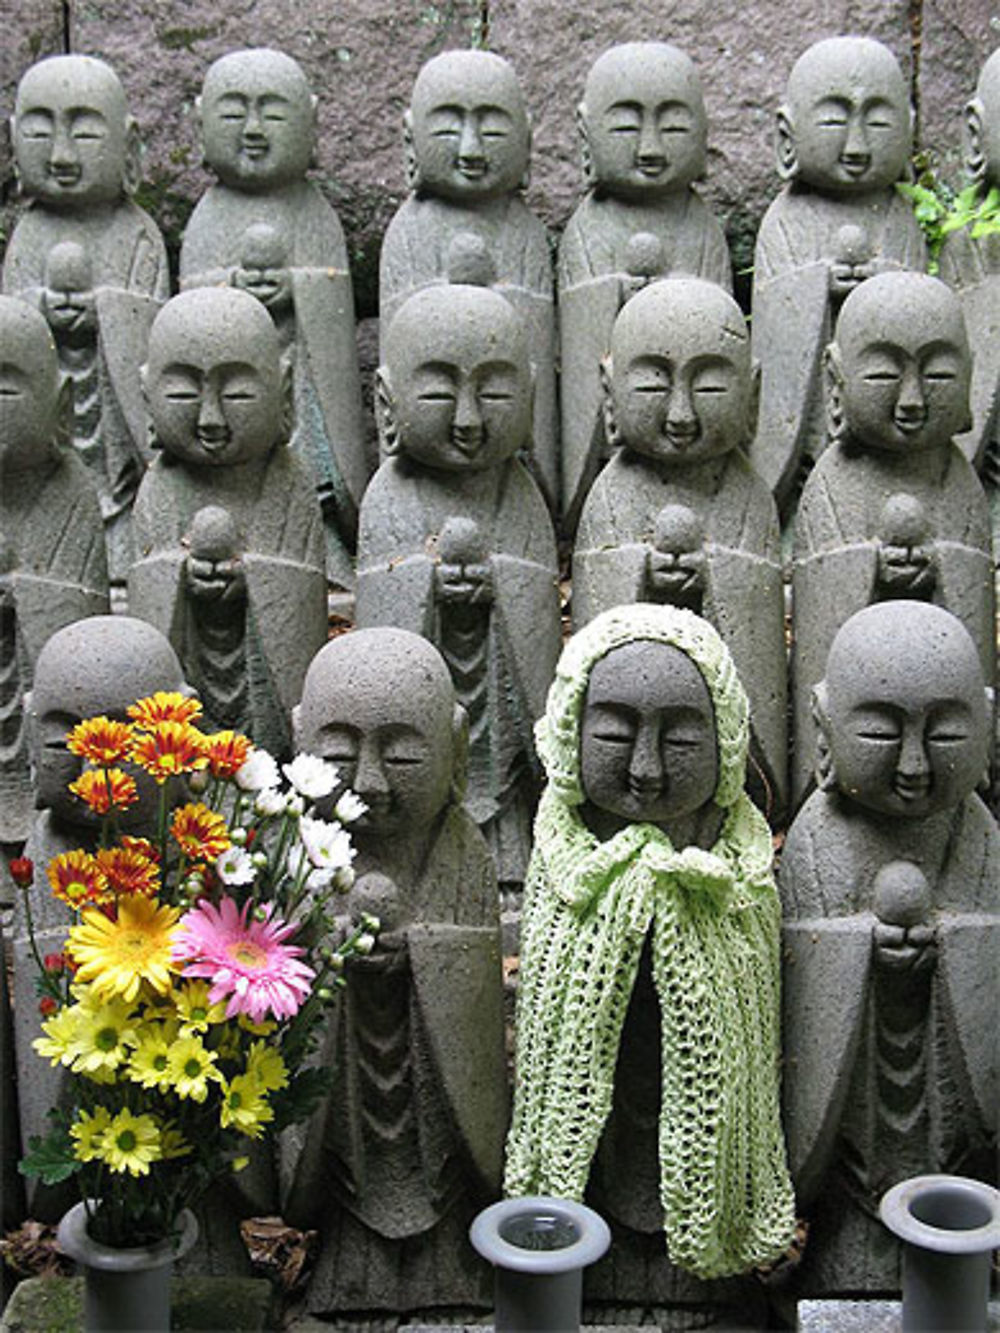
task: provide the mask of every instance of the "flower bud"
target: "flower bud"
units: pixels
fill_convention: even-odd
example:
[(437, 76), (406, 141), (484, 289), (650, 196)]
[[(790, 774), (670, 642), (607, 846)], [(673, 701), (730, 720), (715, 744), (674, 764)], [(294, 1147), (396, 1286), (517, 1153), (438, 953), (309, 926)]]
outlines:
[(315, 993), (322, 1003), (329, 1003), (333, 1001), (336, 993), (327, 987), (320, 987)]
[(252, 916), (257, 922), (264, 922), (268, 920), (269, 913), (266, 905), (262, 904), (258, 904), (254, 909)]
[(265, 852), (260, 851), (252, 853), (251, 860), (255, 868), (260, 869), (266, 869), (268, 865), (268, 857)]
[(361, 915), (360, 924), (363, 930), (376, 935), (381, 929), (381, 923), (379, 917), (373, 914), (365, 912)]
[(33, 861), (27, 857), (15, 857), (8, 862), (9, 871), (15, 885), (23, 889), (30, 887), (33, 880), (34, 868)]
[(330, 955), (328, 962), (330, 969), (335, 972), (339, 972), (343, 971), (345, 964), (345, 959), (342, 953), (338, 951), (334, 951)]
[(305, 809), (305, 801), (301, 796), (295, 793), (289, 793), (285, 803), (285, 809), (287, 814), (292, 817), (298, 817), (302, 815)]
[(242, 827), (238, 826), (230, 830), (230, 840), (232, 844), (241, 847), (245, 845), (247, 838), (246, 830)]
[(208, 788), (211, 778), (210, 772), (206, 769), (204, 770), (197, 770), (189, 774), (187, 780), (187, 784), (192, 794), (197, 795), (203, 794)]
[(369, 932), (365, 932), (359, 936), (355, 943), (355, 948), (358, 953), (365, 955), (370, 954), (374, 948), (376, 943), (375, 935)]

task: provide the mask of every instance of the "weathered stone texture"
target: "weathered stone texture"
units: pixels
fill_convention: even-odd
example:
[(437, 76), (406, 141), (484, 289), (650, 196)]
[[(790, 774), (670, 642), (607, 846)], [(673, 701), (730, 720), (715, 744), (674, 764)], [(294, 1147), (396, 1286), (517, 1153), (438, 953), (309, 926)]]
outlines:
[(964, 0), (957, 5), (946, 0), (922, 0), (919, 38), (919, 134), (921, 145), (929, 150), (930, 161), (935, 170), (953, 185), (958, 185), (964, 180), (964, 107), (974, 91), (981, 67), (989, 56), (1000, 44), (1000, 14), (992, 0)]
[[(61, 0), (8, 0), (7, 4), (0, 4), (0, 16), (3, 26), (3, 39), (0, 43), (0, 112), (5, 120), (12, 110), (17, 83), (27, 67), (45, 56), (64, 52), (66, 38)], [(9, 135), (5, 124), (0, 129), (0, 246), (12, 230), (16, 191)]]

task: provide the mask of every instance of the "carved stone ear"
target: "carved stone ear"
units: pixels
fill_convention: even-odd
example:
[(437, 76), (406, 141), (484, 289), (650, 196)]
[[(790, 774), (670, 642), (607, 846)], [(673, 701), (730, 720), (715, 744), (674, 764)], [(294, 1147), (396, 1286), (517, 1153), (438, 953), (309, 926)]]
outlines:
[(791, 114), (787, 106), (779, 107), (776, 116), (776, 158), (779, 177), (784, 181), (791, 181), (798, 173), (797, 156), (794, 139), (794, 128)]
[(744, 445), (748, 447), (755, 439), (759, 422), (759, 417), (761, 382), (761, 365), (755, 358), (751, 364), (750, 381), (747, 397), (745, 421), (745, 432)]
[(831, 443), (839, 442), (846, 437), (847, 427), (843, 406), (843, 397), (844, 377), (839, 349), (835, 343), (829, 343), (825, 350), (823, 360), (823, 366), (826, 388), (825, 398), (828, 436)]
[(815, 742), (816, 752), (814, 769), (818, 788), (822, 791), (828, 792), (836, 789), (836, 780), (830, 743), (830, 725), (828, 713), (828, 699), (825, 681), (821, 681), (811, 690), (810, 711), (815, 727)]
[(982, 141), (982, 135), (984, 108), (980, 98), (972, 98), (965, 107), (966, 167), (971, 180), (977, 183), (982, 182), (986, 175), (987, 163)]
[(596, 181), (587, 126), (585, 103), (580, 103), (576, 109), (575, 118), (577, 127), (581, 140), (581, 159), (583, 176), (586, 189), (591, 190), (595, 187)]
[(417, 192), (421, 187), (420, 171), (414, 142), (412, 113), (408, 108), (403, 115), (403, 137), (405, 173), (407, 186), (412, 192)]
[(453, 804), (461, 804), (465, 798), (467, 783), (467, 770), (469, 727), (468, 716), (465, 709), (460, 703), (456, 703), (453, 714), (452, 725), (453, 749), (453, 764), (451, 790)]
[(399, 441), (395, 405), (387, 368), (382, 366), (375, 371), (375, 408), (380, 450), (383, 456), (391, 456), (399, 452)]
[(613, 449), (621, 443), (621, 434), (617, 422), (613, 399), (612, 384), (612, 360), (610, 354), (600, 360), (599, 369), (602, 399), (602, 408), (606, 441)]
[(126, 128), (123, 169), (123, 191), (129, 198), (134, 195), (138, 189), (142, 179), (142, 146), (138, 125), (134, 118), (129, 116), (126, 121)]

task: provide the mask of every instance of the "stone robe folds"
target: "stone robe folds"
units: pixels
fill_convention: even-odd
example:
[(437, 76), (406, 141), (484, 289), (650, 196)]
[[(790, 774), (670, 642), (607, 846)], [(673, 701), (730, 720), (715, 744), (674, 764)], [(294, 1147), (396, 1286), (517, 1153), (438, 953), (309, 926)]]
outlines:
[(661, 242), (663, 269), (654, 276), (693, 276), (712, 281), (731, 292), (731, 260), (722, 228), (695, 192), (689, 190), (679, 199), (671, 199), (665, 205), (634, 208), (618, 199), (587, 195), (570, 218), (560, 242), (558, 284), (561, 378), (562, 480), (562, 509), (567, 527), (575, 527), (586, 493), (609, 453), (604, 432), (600, 362), (608, 352), (614, 320), (629, 294), (627, 248), (634, 235), (649, 232)]
[[(782, 855), (780, 883), (785, 919), (783, 944), (784, 1072), (785, 1129), (799, 1206), (814, 1221), (800, 1282), (810, 1292), (898, 1291), (898, 1245), (876, 1218), (879, 1196), (899, 1180), (916, 1173), (952, 1172), (996, 1182), (997, 1107), (1000, 1089), (996, 1035), (996, 998), (1000, 984), (1000, 833), (982, 802), (975, 795), (942, 816), (935, 837), (910, 836), (908, 821), (891, 821), (853, 806), (838, 793), (814, 792), (789, 830)], [(933, 848), (922, 868), (932, 888), (929, 924), (934, 925), (937, 951), (912, 1068), (899, 1065), (901, 1044), (887, 1069), (879, 975), (873, 947), (873, 881), (882, 865), (902, 858), (918, 860), (917, 843)], [(924, 1060), (919, 1104), (904, 1121), (882, 1106), (879, 1075), (894, 1089), (918, 1070)]]
[(753, 302), (752, 347), (762, 375), (759, 425), (749, 459), (774, 494), (784, 521), (791, 517), (807, 469), (824, 449), (826, 438), (822, 375), (823, 351), (832, 338), (837, 313), (829, 287), (830, 269), (845, 243), (841, 233), (849, 227), (863, 232), (874, 271), (926, 269), (926, 248), (910, 202), (893, 190), (886, 191), (883, 201), (864, 210), (792, 185), (783, 190), (767, 209), (756, 242)]

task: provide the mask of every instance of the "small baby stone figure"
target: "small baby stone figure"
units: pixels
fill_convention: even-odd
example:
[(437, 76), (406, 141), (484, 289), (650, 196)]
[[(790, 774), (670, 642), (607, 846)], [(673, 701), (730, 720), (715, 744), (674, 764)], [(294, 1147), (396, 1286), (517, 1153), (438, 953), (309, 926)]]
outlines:
[(311, 466), (324, 515), (330, 580), (346, 588), (353, 585), (351, 562), (358, 506), (374, 462), (366, 453), (354, 326), (354, 307), (346, 248), (339, 220), (315, 184), (305, 177), (316, 147), (315, 99), (299, 64), (282, 52), (261, 48), (234, 52), (220, 58), (208, 70), (198, 105), (205, 159), (220, 181), (200, 200), (186, 228), (179, 261), (182, 289), (227, 283), (250, 292), (270, 311), (292, 356), (295, 405), (294, 447)]
[(803, 795), (812, 771), (811, 691), (821, 675), (836, 631), (851, 615), (869, 603), (904, 596), (933, 601), (959, 616), (978, 646), (985, 676), (992, 681), (994, 656), (994, 600), (988, 510), (982, 486), (952, 436), (968, 425), (970, 357), (958, 298), (940, 281), (920, 273), (879, 274), (858, 287), (844, 302), (835, 339), (827, 354), (831, 443), (806, 482), (798, 512), (793, 573), (793, 670), (794, 696), (793, 797)]
[(446, 666), (433, 645), (408, 631), (379, 628), (355, 631), (324, 646), (309, 668), (295, 722), (298, 747), (335, 762), (342, 778), (368, 806), (352, 827), (358, 875), (347, 905), (353, 915), (373, 911), (383, 923), (377, 951), (350, 964), (346, 987), (334, 1009), (322, 1058), (339, 1071), (327, 1104), (305, 1134), (284, 1214), (293, 1224), (320, 1228), (322, 1246), (306, 1300), (313, 1311), (410, 1311), (444, 1305), (488, 1306), (491, 1282), (466, 1239), (471, 1219), (499, 1190), (508, 1107), (503, 1047), (502, 989), (495, 872), (482, 836), (463, 807), (466, 723)]
[(135, 503), (135, 533), (139, 555), (129, 578), (130, 607), (168, 635), (204, 705), (210, 726), (239, 729), (276, 754), (289, 753), (288, 714), (298, 699), (307, 664), (327, 635), (322, 521), (306, 464), (287, 448), (291, 389), (281, 361), (277, 331), (261, 303), (232, 288), (204, 288), (183, 293), (166, 305), (153, 326), (143, 380), (159, 455), (150, 467)]
[(41, 314), (23, 301), (0, 296), (0, 638), (0, 844), (20, 843), (28, 835), (32, 808), (24, 693), (31, 688), (35, 662), (43, 644), (53, 633), (74, 620), (108, 611), (108, 578), (99, 504), (84, 467), (62, 447), (70, 410), (68, 387), (61, 379), (52, 333)]
[(787, 733), (785, 651), (778, 521), (773, 498), (743, 454), (755, 427), (757, 375), (751, 364), (750, 341), (743, 316), (733, 299), (718, 286), (692, 277), (656, 281), (630, 299), (616, 319), (604, 371), (606, 436), (618, 449), (590, 489), (580, 520), (573, 560), (573, 623), (579, 628), (601, 611), (631, 601), (670, 602), (699, 612), (717, 627), (733, 656), (751, 702), (754, 796), (763, 806), (780, 810), (785, 798)]
[(132, 554), (128, 514), (146, 463), (144, 414), (138, 377), (149, 329), (158, 306), (169, 294), (167, 261), (162, 238), (152, 219), (130, 200), (140, 180), (138, 129), (127, 109), (124, 91), (114, 71), (102, 61), (83, 55), (51, 57), (31, 67), (19, 83), (11, 129), (20, 187), (31, 202), (13, 232), (4, 262), (3, 290), (39, 306), (55, 333), (61, 366), (73, 385), (71, 437), (90, 471), (99, 495), (113, 581), (124, 584)]
[(894, 189), (906, 171), (911, 149), (911, 112), (907, 87), (897, 61), (886, 47), (867, 37), (836, 37), (815, 43), (797, 61), (790, 74), (785, 102), (777, 114), (778, 170), (786, 185), (765, 214), (756, 245), (753, 304), (753, 343), (762, 368), (761, 423), (749, 457), (774, 493), (784, 522), (790, 521), (805, 475), (826, 444), (821, 363), (844, 297), (866, 278), (888, 269), (925, 269), (926, 249), (910, 203)]
[(497, 291), (475, 286), (439, 285), (423, 289), (408, 300), (389, 327), (378, 385), (387, 458), (368, 488), (361, 511), (358, 564), (357, 625), (394, 625), (423, 634), (441, 649), (472, 725), (468, 806), (492, 846), (502, 884), (520, 885), (527, 864), (538, 771), (530, 729), (542, 710), (560, 644), (555, 538), (542, 495), (517, 455), (531, 434), (531, 373), (525, 327), (513, 307)]
[(525, 441), (537, 478), (553, 507), (558, 499), (554, 294), (550, 253), (545, 226), (527, 208), (521, 196), (527, 183), (531, 140), (529, 120), (515, 71), (503, 58), (483, 50), (446, 51), (426, 63), (418, 74), (404, 122), (408, 183), (412, 191), (389, 224), (381, 251), (380, 282), (382, 350), (391, 320), (409, 296), (427, 285), (470, 280), (454, 270), (469, 237), (479, 238), (492, 269), (485, 281), (502, 292), (524, 321), (535, 378), (532, 439)]
[(612, 325), (621, 305), (650, 278), (678, 274), (702, 277), (730, 289), (732, 268), (723, 231), (691, 185), (705, 172), (707, 125), (700, 81), (694, 65), (682, 51), (664, 42), (626, 43), (604, 53), (590, 69), (578, 115), (584, 142), (584, 166), (588, 193), (569, 220), (560, 244), (558, 281), (560, 316), (563, 510), (568, 528), (575, 527), (586, 492), (610, 451), (603, 430), (599, 365), (609, 346)]
[(540, 804), (525, 897), (516, 1027), (514, 1118), (507, 1146), (505, 1191), (589, 1199), (613, 1227), (612, 1254), (588, 1274), (590, 1299), (653, 1309), (657, 1326), (671, 1328), (669, 1309), (740, 1315), (739, 1326), (755, 1325), (762, 1299), (754, 1280), (737, 1277), (785, 1250), (793, 1227), (792, 1189), (785, 1166), (778, 1100), (778, 941), (780, 917), (767, 824), (743, 790), (749, 728), (746, 699), (728, 651), (709, 623), (680, 608), (639, 604), (607, 611), (575, 634), (564, 649), (536, 737), (549, 781)]
[(996, 1183), (996, 1111), (1000, 1089), (996, 1035), (996, 1002), (1000, 958), (1000, 833), (975, 789), (988, 762), (992, 707), (976, 646), (959, 620), (940, 607), (917, 601), (889, 601), (854, 614), (834, 638), (823, 681), (814, 690), (814, 712), (820, 731), (816, 790), (787, 832), (780, 873), (784, 915), (784, 1059), (785, 1121), (799, 1205), (812, 1224), (797, 1287), (804, 1293), (894, 1293), (899, 1287), (899, 1245), (878, 1221), (878, 1198), (890, 1186), (916, 1173), (956, 1173)]

